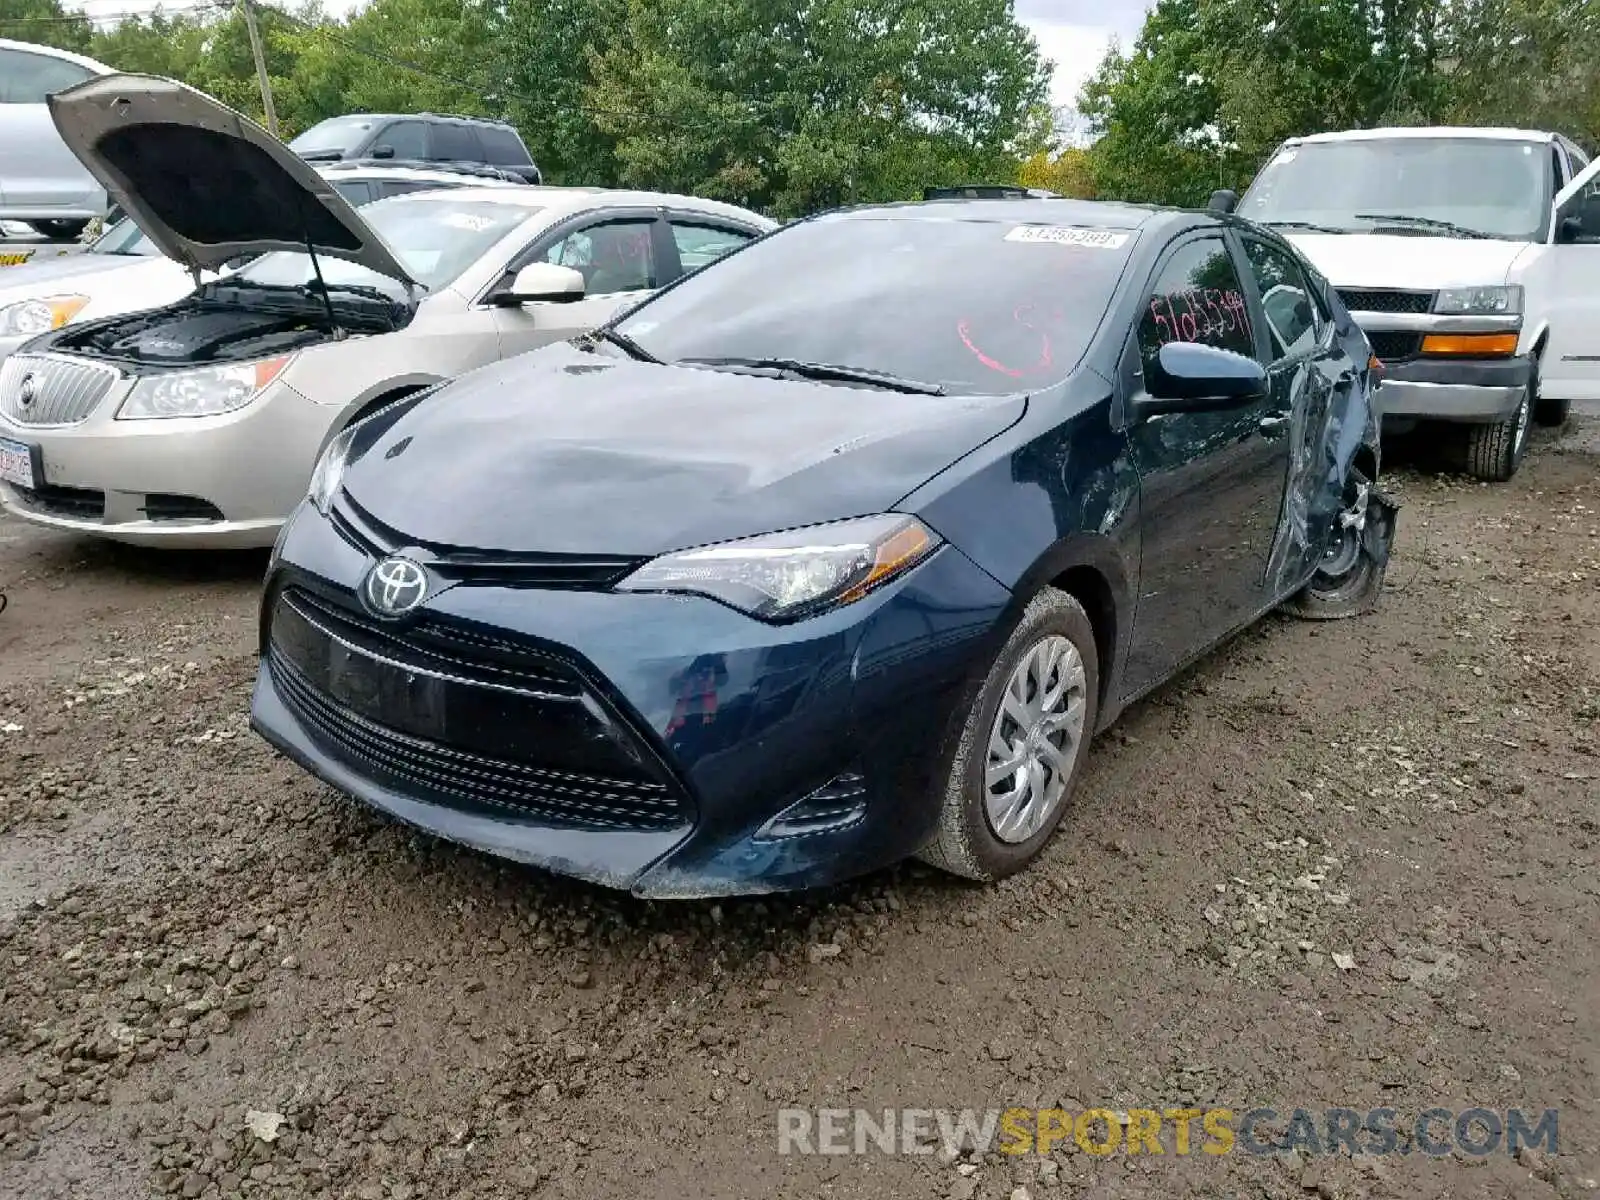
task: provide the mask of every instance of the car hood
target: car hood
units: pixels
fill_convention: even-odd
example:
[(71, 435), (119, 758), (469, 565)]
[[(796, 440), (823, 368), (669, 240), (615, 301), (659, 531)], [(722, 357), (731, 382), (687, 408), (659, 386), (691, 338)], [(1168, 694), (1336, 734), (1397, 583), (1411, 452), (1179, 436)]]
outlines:
[(145, 75), (113, 74), (93, 79), (47, 97), (52, 118), (66, 144), (165, 255), (193, 269), (220, 269), (230, 258), (279, 250), (306, 251), (346, 259), (406, 283), (414, 282), (393, 251), (321, 175), (265, 130), (208, 96), (175, 81)]
[(1506, 283), (1513, 261), (1528, 248), (1526, 243), (1494, 239), (1450, 239), (1427, 236), (1350, 234), (1342, 235), (1302, 234), (1279, 230), (1338, 288), (1373, 288), (1430, 291), (1451, 287), (1489, 286)]
[(343, 489), (369, 516), (419, 546), (517, 552), (596, 553), (646, 557), (684, 547), (883, 511), (927, 480), (1022, 417), (1026, 398), (950, 398), (756, 377), (702, 369), (610, 360), (560, 345), (468, 374), (403, 414), (347, 468)]

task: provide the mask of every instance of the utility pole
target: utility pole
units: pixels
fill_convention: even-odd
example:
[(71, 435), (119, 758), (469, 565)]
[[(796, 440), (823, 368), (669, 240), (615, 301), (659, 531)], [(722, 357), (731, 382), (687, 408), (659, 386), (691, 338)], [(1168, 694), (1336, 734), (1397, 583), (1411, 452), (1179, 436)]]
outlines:
[(261, 40), (255, 16), (252, 0), (239, 0), (245, 19), (258, 79), (268, 130), (274, 137), (278, 137), (278, 126), (273, 98)]

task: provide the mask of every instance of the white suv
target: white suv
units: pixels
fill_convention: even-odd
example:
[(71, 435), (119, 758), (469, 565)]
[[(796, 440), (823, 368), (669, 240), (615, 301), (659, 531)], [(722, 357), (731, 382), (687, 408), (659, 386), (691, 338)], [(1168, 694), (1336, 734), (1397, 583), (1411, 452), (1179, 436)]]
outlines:
[(87, 57), (45, 46), (0, 39), (0, 221), (22, 221), (49, 238), (75, 239), (93, 219), (106, 213), (106, 193), (63, 141), (52, 122), (45, 100), (49, 94), (111, 72), (112, 68)]

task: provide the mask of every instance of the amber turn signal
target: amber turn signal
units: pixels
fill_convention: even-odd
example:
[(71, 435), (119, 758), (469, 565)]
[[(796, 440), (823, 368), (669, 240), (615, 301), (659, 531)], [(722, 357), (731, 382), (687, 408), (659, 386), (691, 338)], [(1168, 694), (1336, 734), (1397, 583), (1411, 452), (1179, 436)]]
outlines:
[(1503, 357), (1515, 354), (1518, 340), (1517, 333), (1495, 333), (1491, 334), (1435, 334), (1424, 336), (1422, 344), (1422, 354), (1427, 355), (1487, 357)]

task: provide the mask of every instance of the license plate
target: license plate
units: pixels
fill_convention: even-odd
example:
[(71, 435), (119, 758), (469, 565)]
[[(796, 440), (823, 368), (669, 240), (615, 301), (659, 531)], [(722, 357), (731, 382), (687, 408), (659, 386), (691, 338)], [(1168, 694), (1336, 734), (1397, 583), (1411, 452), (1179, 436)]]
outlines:
[(25, 444), (5, 439), (0, 439), (0, 479), (17, 486), (31, 490), (36, 489), (37, 484), (33, 466), (33, 457), (32, 448)]

